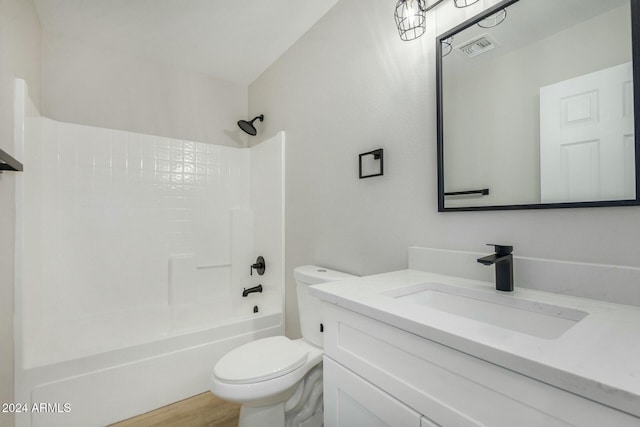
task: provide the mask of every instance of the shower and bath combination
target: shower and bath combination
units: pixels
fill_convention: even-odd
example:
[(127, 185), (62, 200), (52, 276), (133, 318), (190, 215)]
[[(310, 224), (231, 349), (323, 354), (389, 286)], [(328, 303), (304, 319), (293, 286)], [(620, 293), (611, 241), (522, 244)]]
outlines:
[(261, 114), (250, 121), (243, 120), (239, 120), (237, 123), (240, 128), (249, 135), (254, 136), (258, 133), (253, 123), (258, 119), (262, 122), (264, 119), (264, 115)]

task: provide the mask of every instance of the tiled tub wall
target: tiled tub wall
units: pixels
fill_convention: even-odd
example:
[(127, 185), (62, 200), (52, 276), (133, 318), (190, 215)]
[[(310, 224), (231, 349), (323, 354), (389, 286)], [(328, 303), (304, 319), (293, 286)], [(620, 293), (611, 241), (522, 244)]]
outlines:
[[(32, 172), (25, 182), (25, 211), (38, 212), (39, 224), (27, 225), (25, 233), (25, 290), (24, 337), (26, 366), (44, 364), (170, 335), (178, 329), (205, 327), (211, 315), (221, 316), (230, 309), (232, 224), (238, 229), (250, 228), (249, 195), (250, 154), (247, 150), (58, 122), (41, 117), (42, 138), (34, 138), (25, 150), (25, 160)], [(194, 323), (176, 317), (177, 310), (186, 307), (199, 314)], [(236, 252), (250, 253), (251, 241), (236, 242)], [(240, 231), (236, 234), (246, 241), (248, 232)], [(234, 212), (241, 212), (233, 222)]]

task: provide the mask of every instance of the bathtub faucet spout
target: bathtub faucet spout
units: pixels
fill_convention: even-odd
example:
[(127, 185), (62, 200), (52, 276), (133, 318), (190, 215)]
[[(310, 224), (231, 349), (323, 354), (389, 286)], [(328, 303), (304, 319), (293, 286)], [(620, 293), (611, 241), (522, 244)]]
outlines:
[(247, 297), (250, 293), (258, 292), (262, 293), (263, 291), (262, 285), (259, 285), (254, 287), (246, 289), (246, 288), (243, 290), (242, 295), (243, 297)]

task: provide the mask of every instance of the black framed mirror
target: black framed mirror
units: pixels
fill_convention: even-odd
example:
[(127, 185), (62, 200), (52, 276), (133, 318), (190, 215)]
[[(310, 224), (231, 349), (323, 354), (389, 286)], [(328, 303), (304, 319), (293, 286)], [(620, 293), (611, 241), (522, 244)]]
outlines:
[(640, 83), (640, 57), (640, 0), (505, 0), (436, 38), (438, 180), (438, 208), (439, 212), (458, 211), (595, 207), (640, 205), (640, 148), (637, 135), (640, 128)]

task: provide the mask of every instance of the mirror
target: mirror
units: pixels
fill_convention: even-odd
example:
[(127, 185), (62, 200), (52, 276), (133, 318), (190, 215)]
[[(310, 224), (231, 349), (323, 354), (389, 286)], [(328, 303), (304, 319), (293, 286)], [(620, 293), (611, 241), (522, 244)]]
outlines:
[(639, 96), (632, 82), (640, 78), (640, 61), (632, 61), (640, 56), (640, 0), (507, 0), (500, 3), (437, 38), (438, 142), (438, 183), (439, 211), (555, 208), (638, 205), (640, 150), (635, 136), (640, 120)]

